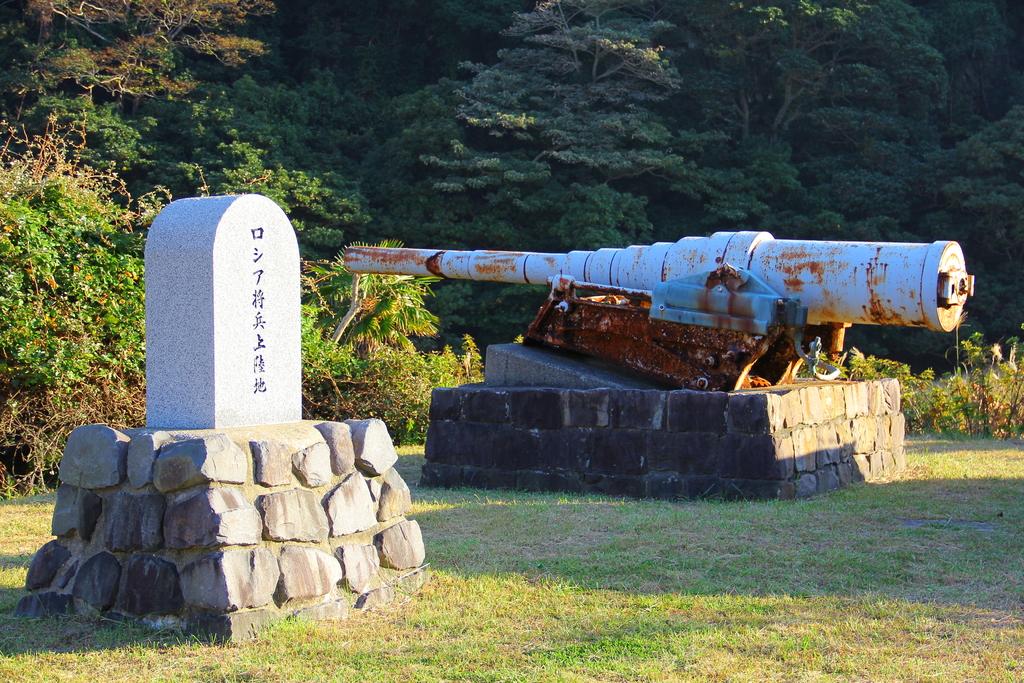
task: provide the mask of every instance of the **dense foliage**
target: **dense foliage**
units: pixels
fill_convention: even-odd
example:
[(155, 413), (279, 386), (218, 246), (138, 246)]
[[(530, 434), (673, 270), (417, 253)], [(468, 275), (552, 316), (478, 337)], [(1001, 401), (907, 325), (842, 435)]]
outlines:
[[(960, 239), (980, 283), (967, 326), (994, 339), (1014, 334), (1024, 308), (1016, 292), (1024, 203), (1021, 181), (1024, 128), (1024, 6), (1004, 0), (775, 0), (758, 4), (704, 0), (376, 0), (368, 2), (237, 0), (98, 0), (85, 4), (49, 0), (20, 0), (0, 6), (0, 113), (18, 126), (38, 130), (51, 114), (85, 128), (83, 155), (94, 167), (118, 171), (136, 196), (164, 187), (172, 196), (257, 190), (279, 201), (296, 221), (306, 255), (330, 258), (347, 242), (399, 238), (409, 245), (560, 250), (635, 243), (726, 229), (764, 228), (779, 236), (905, 240)], [(485, 343), (515, 337), (538, 305), (538, 292), (520, 287), (443, 282), (430, 306), (441, 319), (441, 343), (456, 343), (465, 332)], [(950, 338), (919, 331), (858, 330), (852, 340), (865, 348), (923, 366), (944, 364)]]
[[(443, 349), (469, 335), (485, 344), (520, 335), (544, 294), (534, 288), (459, 282), (435, 284), (412, 280), (368, 280), (356, 291), (336, 259), (343, 244), (398, 239), (412, 246), (565, 250), (666, 240), (718, 230), (767, 229), (782, 237), (926, 241), (960, 239), (979, 284), (963, 334), (1006, 340), (1024, 317), (1018, 279), (1024, 250), (1024, 5), (1003, 0), (775, 0), (755, 3), (690, 0), (376, 0), (361, 2), (243, 0), (13, 0), (0, 6), (0, 118), (20, 132), (4, 146), (0, 185), (0, 393), (5, 401), (0, 441), (39, 451), (31, 472), (43, 472), (65, 427), (51, 420), (139, 422), (141, 411), (141, 244), (148, 215), (169, 198), (206, 193), (262, 192), (284, 206), (298, 230), (307, 267), (307, 408), (346, 415), (357, 398), (393, 423), (403, 439), (422, 434), (427, 387), (477, 377), (480, 359), (470, 342), (461, 355)], [(854, 329), (849, 340), (874, 355), (889, 357), (918, 397), (908, 400), (914, 426), (1009, 435), (1020, 425), (1015, 351), (1000, 360), (977, 340), (967, 342), (955, 367), (952, 337), (919, 331)], [(54, 126), (79, 132), (70, 157), (55, 135), (36, 137)], [(878, 371), (878, 361), (853, 359), (854, 372)], [(921, 369), (956, 370), (938, 385)]]

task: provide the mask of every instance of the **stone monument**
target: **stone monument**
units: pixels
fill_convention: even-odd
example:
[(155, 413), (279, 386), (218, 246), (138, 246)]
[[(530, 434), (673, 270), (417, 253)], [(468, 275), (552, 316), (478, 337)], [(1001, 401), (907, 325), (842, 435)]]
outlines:
[(52, 526), (54, 537), (34, 555), (16, 613), (25, 617), (68, 613), (105, 614), (232, 641), (252, 637), (261, 625), (289, 616), (320, 620), (345, 618), (353, 610), (371, 610), (419, 589), (427, 577), (419, 524), (405, 517), (411, 506), (410, 490), (395, 468), (397, 456), (385, 425), (380, 420), (301, 421), (299, 259), (295, 235), (285, 214), (265, 196), (246, 195), (178, 200), (164, 209), (153, 224), (146, 245), (147, 309), (147, 427), (120, 431), (105, 425), (86, 425), (73, 430), (64, 449)]

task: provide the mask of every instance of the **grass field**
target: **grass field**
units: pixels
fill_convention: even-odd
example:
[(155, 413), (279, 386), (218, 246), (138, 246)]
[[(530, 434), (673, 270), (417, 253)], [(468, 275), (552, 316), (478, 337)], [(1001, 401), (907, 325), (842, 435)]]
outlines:
[[(640, 502), (596, 497), (414, 488), (415, 516), (423, 527), (433, 581), (408, 604), (338, 624), (280, 623), (249, 644), (210, 646), (174, 634), (78, 618), (26, 620), (12, 618), (32, 553), (49, 538), (50, 495), (0, 503), (0, 680), (164, 679), (235, 680), (333, 679), (358, 681), (513, 680), (1024, 680), (1024, 447), (994, 442), (952, 442), (918, 439), (911, 445), (908, 471), (895, 481), (859, 486), (807, 502)], [(421, 457), (409, 451), (399, 465), (410, 482), (417, 481)]]

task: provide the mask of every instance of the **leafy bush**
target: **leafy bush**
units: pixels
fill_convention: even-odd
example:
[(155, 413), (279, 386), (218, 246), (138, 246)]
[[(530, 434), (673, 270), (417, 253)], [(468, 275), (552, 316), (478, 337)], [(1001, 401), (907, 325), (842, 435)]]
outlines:
[(980, 332), (960, 342), (957, 349), (958, 361), (957, 370), (937, 378), (931, 369), (915, 374), (908, 365), (894, 361), (867, 356), (853, 348), (848, 356), (847, 375), (852, 379), (872, 379), (882, 377), (894, 377), (900, 380), (903, 393), (903, 409), (910, 431), (1006, 438), (1020, 436), (1024, 431), (1024, 369), (1018, 367), (1019, 341), (1013, 338), (1002, 344), (986, 344)]
[[(28, 139), (9, 137), (0, 156), (0, 350), (0, 394), (5, 406), (0, 418), (0, 488), (11, 490), (16, 476), (21, 490), (41, 487), (44, 474), (56, 464), (64, 436), (81, 423), (141, 424), (144, 407), (144, 305), (142, 239), (135, 227), (146, 218), (146, 212), (130, 200), (115, 176), (97, 173), (77, 163), (76, 148), (51, 128), (44, 136)], [(4, 463), (20, 463), (22, 471), (10, 472)]]

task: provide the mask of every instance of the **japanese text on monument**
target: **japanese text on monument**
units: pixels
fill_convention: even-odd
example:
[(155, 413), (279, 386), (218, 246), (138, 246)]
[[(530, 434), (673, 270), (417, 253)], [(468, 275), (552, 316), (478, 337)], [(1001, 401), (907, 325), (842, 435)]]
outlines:
[(264, 228), (258, 227), (250, 230), (253, 242), (252, 262), (255, 266), (252, 275), (252, 284), (253, 288), (251, 304), (253, 309), (252, 328), (255, 344), (253, 348), (253, 394), (266, 393), (268, 387), (265, 379), (266, 367), (265, 350), (267, 349), (265, 336), (267, 321), (264, 317), (265, 293), (261, 286), (262, 278), (265, 272), (264, 252), (262, 248), (262, 241), (264, 237)]

